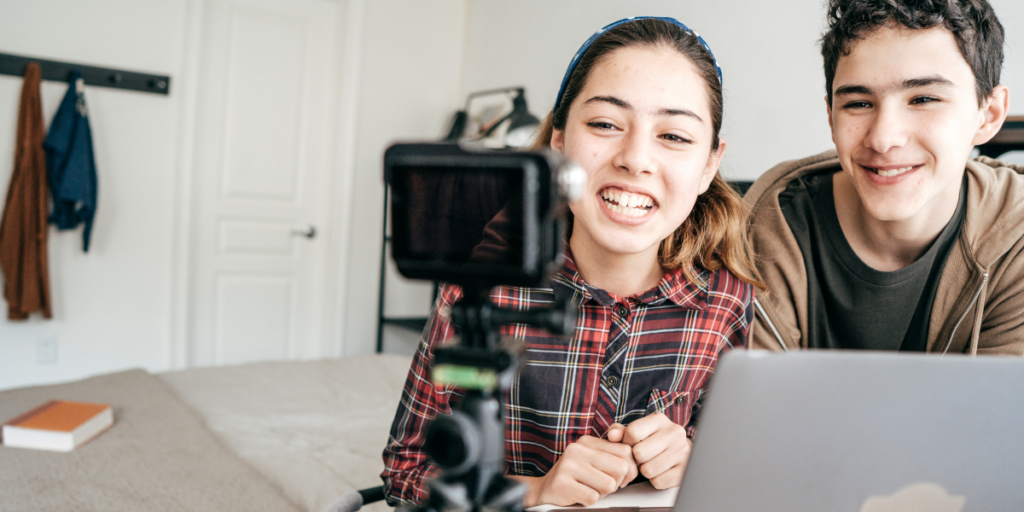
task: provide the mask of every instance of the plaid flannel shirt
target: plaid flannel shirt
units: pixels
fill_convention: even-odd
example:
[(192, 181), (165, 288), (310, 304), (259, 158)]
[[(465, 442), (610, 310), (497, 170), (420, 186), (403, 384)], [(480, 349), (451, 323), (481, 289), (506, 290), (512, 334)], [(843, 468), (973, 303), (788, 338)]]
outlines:
[[(525, 341), (524, 363), (505, 399), (507, 473), (540, 477), (550, 469), (567, 445), (586, 435), (601, 437), (612, 423), (626, 424), (649, 414), (662, 412), (692, 435), (707, 385), (721, 353), (744, 345), (753, 319), (753, 289), (724, 268), (714, 272), (702, 270), (697, 273), (698, 286), (688, 281), (681, 270), (667, 272), (656, 288), (630, 297), (619, 297), (584, 283), (568, 254), (564, 268), (552, 278), (551, 288), (495, 287), (490, 298), (498, 307), (520, 309), (549, 306), (557, 299), (572, 300), (579, 305), (577, 328), (570, 339), (523, 325), (503, 326), (502, 333)], [(385, 494), (390, 504), (421, 504), (426, 498), (425, 480), (439, 472), (422, 450), (427, 425), (437, 414), (447, 414), (462, 395), (461, 390), (448, 386), (434, 386), (429, 371), (435, 347), (456, 336), (454, 325), (439, 312), (460, 298), (460, 288), (446, 284), (440, 293), (418, 351), (413, 360), (383, 456)]]

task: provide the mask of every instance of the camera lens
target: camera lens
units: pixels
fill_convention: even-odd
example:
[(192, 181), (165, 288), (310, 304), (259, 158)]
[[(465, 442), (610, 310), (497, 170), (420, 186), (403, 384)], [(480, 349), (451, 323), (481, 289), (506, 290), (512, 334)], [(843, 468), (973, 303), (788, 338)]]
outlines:
[(586, 171), (578, 164), (572, 161), (567, 161), (559, 167), (557, 178), (560, 192), (563, 198), (569, 202), (573, 202), (579, 199), (583, 194), (586, 186), (587, 178)]
[(461, 474), (469, 470), (478, 462), (480, 446), (480, 436), (477, 426), (466, 414), (456, 410), (450, 415), (437, 416), (427, 429), (424, 449), (428, 456), (440, 467), (453, 475)]

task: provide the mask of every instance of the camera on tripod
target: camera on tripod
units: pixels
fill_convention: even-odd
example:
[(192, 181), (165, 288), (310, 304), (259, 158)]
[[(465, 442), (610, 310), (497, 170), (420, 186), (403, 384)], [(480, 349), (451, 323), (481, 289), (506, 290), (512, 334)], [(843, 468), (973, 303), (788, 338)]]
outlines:
[(583, 169), (552, 152), (474, 149), (453, 143), (394, 144), (385, 153), (385, 178), (391, 189), (391, 225), (393, 257), (400, 273), (409, 278), (447, 282), (462, 287), (463, 296), (447, 313), (458, 329), (459, 342), (438, 348), (430, 369), (436, 385), (452, 385), (465, 390), (465, 397), (450, 414), (436, 417), (427, 430), (424, 449), (443, 474), (428, 482), (429, 497), (423, 511), (521, 511), (525, 486), (505, 477), (504, 392), (509, 388), (520, 365), (520, 350), (514, 340), (502, 340), (498, 327), (508, 324), (527, 324), (559, 334), (570, 335), (575, 327), (575, 304), (556, 304), (553, 308), (521, 311), (497, 308), (488, 298), (492, 287), (503, 285), (529, 287), (543, 286), (563, 262), (566, 203), (581, 195), (587, 178)]

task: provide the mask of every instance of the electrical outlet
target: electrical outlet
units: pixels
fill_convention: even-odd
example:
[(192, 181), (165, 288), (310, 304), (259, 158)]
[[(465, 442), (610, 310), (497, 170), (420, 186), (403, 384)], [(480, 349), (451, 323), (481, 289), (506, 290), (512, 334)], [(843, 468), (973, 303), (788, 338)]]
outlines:
[(56, 365), (58, 358), (58, 341), (56, 336), (44, 336), (37, 339), (36, 345), (37, 365)]

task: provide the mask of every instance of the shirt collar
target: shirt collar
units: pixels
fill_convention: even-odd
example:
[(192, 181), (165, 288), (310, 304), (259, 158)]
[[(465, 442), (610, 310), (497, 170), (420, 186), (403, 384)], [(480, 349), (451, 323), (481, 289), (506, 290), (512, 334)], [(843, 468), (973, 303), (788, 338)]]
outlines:
[(697, 284), (687, 279), (682, 268), (667, 271), (657, 286), (645, 292), (624, 298), (615, 295), (585, 282), (576, 267), (570, 250), (566, 246), (563, 268), (552, 277), (552, 289), (557, 300), (562, 301), (572, 301), (578, 304), (583, 304), (592, 301), (602, 306), (608, 307), (625, 300), (656, 306), (669, 301), (686, 310), (705, 310), (708, 306), (707, 297), (712, 273), (702, 268), (690, 267), (696, 278)]

